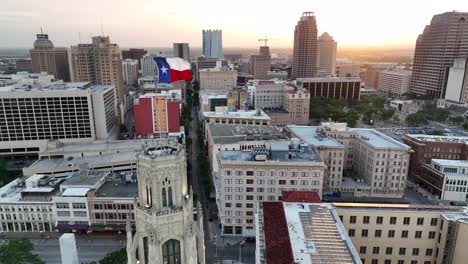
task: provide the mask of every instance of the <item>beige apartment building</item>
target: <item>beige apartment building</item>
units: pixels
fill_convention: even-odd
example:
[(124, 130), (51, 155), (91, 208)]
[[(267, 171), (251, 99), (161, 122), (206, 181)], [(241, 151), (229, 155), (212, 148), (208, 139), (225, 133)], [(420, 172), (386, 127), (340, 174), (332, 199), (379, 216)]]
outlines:
[(200, 69), (199, 72), (200, 85), (200, 89), (206, 91), (221, 91), (226, 92), (230, 90), (237, 85), (237, 71), (233, 70), (226, 70), (215, 68), (213, 69)]
[(282, 200), (282, 191), (297, 190), (306, 190), (315, 192), (322, 196), (323, 177), (326, 167), (315, 150), (304, 144), (300, 145), (297, 141), (289, 143), (284, 142), (272, 143), (269, 148), (263, 145), (258, 145), (238, 150), (220, 150), (216, 158), (217, 170), (213, 170), (213, 176), (216, 193), (216, 198), (219, 214), (219, 218), (222, 229), (223, 235), (255, 236), (254, 216), (258, 202), (267, 201), (277, 201)]
[(32, 71), (35, 73), (48, 72), (46, 73), (53, 75), (57, 79), (62, 80), (66, 82), (70, 82), (70, 72), (68, 60), (68, 52), (66, 48), (60, 48), (54, 47), (54, 44), (49, 39), (47, 34), (41, 34), (36, 34), (37, 38), (34, 43), (34, 48), (30, 50), (31, 59), (32, 67)]
[(468, 241), (468, 214), (459, 207), (424, 205), (392, 204), (368, 204), (334, 203), (338, 214), (353, 244), (360, 256), (362, 263), (367, 264), (389, 264), (393, 263), (400, 264), (423, 264), (442, 263), (461, 264), (466, 263), (468, 256), (466, 245)]
[(381, 94), (392, 97), (401, 97), (404, 95), (409, 93), (410, 85), (411, 81), (412, 71), (406, 70), (388, 70), (384, 71), (381, 71), (379, 76), (378, 85), (378, 90)]
[(125, 94), (123, 82), (122, 64), (121, 53), (118, 45), (116, 44), (110, 43), (110, 37), (98, 36), (92, 38), (92, 44), (80, 44), (71, 47), (72, 64), (74, 80), (81, 82), (90, 82), (94, 84), (107, 85), (115, 85), (117, 100), (119, 107), (118, 109), (123, 112), (121, 108), (125, 105)]

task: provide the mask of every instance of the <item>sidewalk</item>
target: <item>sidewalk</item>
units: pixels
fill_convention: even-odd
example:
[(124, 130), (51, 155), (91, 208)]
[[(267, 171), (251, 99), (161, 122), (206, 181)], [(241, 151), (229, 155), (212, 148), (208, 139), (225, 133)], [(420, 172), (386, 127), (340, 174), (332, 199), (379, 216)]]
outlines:
[(245, 237), (231, 236), (222, 236), (221, 234), (221, 230), (219, 227), (219, 222), (217, 221), (213, 221), (208, 223), (209, 231), (208, 229), (209, 234), (210, 242), (216, 246), (221, 247), (234, 245), (240, 243), (244, 238)]

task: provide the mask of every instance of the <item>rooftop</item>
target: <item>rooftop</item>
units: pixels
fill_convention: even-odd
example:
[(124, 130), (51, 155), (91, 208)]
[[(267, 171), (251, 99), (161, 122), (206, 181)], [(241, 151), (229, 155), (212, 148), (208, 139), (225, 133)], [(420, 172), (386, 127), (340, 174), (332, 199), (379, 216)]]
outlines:
[(203, 112), (203, 116), (206, 118), (217, 118), (215, 117), (224, 118), (245, 119), (266, 120), (271, 120), (271, 118), (261, 110), (256, 110), (246, 111), (238, 110), (240, 111), (232, 112)]
[(317, 130), (321, 127), (311, 126), (306, 126), (288, 125), (287, 128), (297, 137), (306, 143), (313, 146), (318, 147), (322, 146), (327, 147), (344, 148), (344, 146), (337, 141), (332, 138), (327, 136), (323, 133), (318, 133)]
[[(136, 197), (138, 193), (138, 184), (135, 180), (131, 181), (127, 181), (122, 177), (118, 177), (107, 181), (100, 187), (96, 193), (96, 197)], [(133, 173), (132, 177), (137, 177)]]
[(320, 203), (322, 202), (319, 196), (316, 192), (308, 191), (283, 191), (282, 193), (283, 201), (286, 202), (292, 202), (292, 203), (296, 202), (305, 203)]
[(361, 79), (358, 77), (315, 77), (313, 78), (298, 78), (297, 81), (298, 85), (299, 83), (316, 82), (361, 82)]
[(74, 173), (73, 173), (70, 178), (68, 178), (64, 183), (63, 181), (62, 185), (69, 186), (90, 186), (90, 187), (94, 186), (98, 183), (104, 181), (104, 178), (110, 174), (110, 172), (106, 171), (83, 170), (82, 170), (79, 171)]
[(420, 141), (435, 142), (460, 143), (463, 144), (468, 144), (468, 137), (454, 136), (437, 136), (433, 135), (415, 134), (406, 134), (404, 137), (412, 138)]
[(400, 142), (374, 129), (355, 128), (349, 130), (354, 131), (360, 136), (361, 139), (366, 141), (370, 145), (375, 148), (396, 149), (403, 149), (410, 150), (411, 148), (407, 145)]
[(447, 167), (445, 166), (456, 167), (468, 167), (468, 160), (457, 160), (439, 159), (432, 159), (432, 163), (433, 162), (441, 166)]
[(311, 203), (263, 202), (263, 226), (265, 237), (265, 247), (267, 263), (294, 263), (298, 264), (327, 263), (333, 264), (360, 263), (360, 259), (337, 214), (334, 207), (330, 204), (320, 203)]
[(440, 205), (435, 205), (413, 204), (395, 204), (373, 203), (358, 203), (340, 202), (336, 202), (332, 204), (338, 209), (343, 208), (349, 209), (368, 210), (373, 210), (377, 209), (382, 210), (388, 210), (392, 211), (396, 210), (398, 211), (402, 210), (415, 211), (455, 211), (459, 212), (462, 208), (458, 206)]
[(226, 124), (209, 124), (209, 127), (214, 144), (226, 144), (238, 142), (242, 141), (257, 140), (273, 140), (286, 139), (286, 136), (284, 134), (278, 127), (266, 125), (248, 125)]

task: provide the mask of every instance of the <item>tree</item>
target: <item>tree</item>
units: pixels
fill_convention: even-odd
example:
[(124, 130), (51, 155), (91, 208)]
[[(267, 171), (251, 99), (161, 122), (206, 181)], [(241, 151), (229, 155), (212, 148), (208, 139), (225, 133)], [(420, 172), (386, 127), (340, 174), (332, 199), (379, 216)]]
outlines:
[(412, 114), (408, 115), (405, 120), (406, 124), (410, 126), (415, 126), (424, 125), (428, 124), (428, 120), (423, 112), (419, 111), (419, 112)]
[(395, 110), (393, 109), (381, 109), (380, 113), (380, 117), (384, 120), (388, 120), (395, 114)]
[(449, 120), (452, 124), (454, 124), (458, 125), (463, 123), (464, 122), (464, 118), (461, 116), (457, 116), (453, 117), (450, 117)]
[(20, 240), (10, 240), (5, 244), (0, 246), (0, 262), (3, 264), (45, 264), (45, 262), (40, 259), (37, 255), (31, 253), (34, 247), (31, 241), (25, 239)]
[(398, 122), (400, 122), (400, 119), (398, 115), (394, 115), (393, 117), (393, 121)]
[(357, 112), (353, 111), (349, 111), (346, 116), (346, 121), (345, 121), (349, 127), (355, 127), (359, 118), (359, 116)]
[(429, 132), (426, 134), (431, 135), (435, 135), (442, 136), (444, 135), (444, 131), (440, 130), (434, 130)]
[(125, 248), (123, 248), (119, 250), (108, 254), (105, 257), (99, 261), (99, 264), (126, 264), (127, 262), (127, 253)]

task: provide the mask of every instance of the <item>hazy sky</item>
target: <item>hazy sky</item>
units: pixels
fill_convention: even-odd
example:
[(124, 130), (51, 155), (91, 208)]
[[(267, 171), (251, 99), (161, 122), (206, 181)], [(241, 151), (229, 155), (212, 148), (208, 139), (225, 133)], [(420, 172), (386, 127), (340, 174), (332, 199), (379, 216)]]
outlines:
[(201, 29), (223, 29), (223, 46), (228, 47), (253, 47), (259, 45), (258, 39), (265, 36), (271, 38), (270, 47), (292, 47), (294, 27), (303, 11), (314, 11), (317, 18), (319, 34), (328, 31), (341, 46), (390, 45), (402, 45), (413, 46), (416, 38), (430, 21), (434, 14), (455, 10), (468, 12), (468, 0), (301, 0), (230, 0), (51, 0), (0, 0), (0, 48), (15, 47), (30, 48), (41, 26), (56, 46), (69, 46), (78, 42), (78, 36), (80, 31), (82, 42), (89, 42), (89, 34), (100, 35), (102, 19), (105, 34), (110, 36), (112, 41), (123, 47), (169, 47), (174, 42), (189, 42), (192, 47), (201, 47)]

